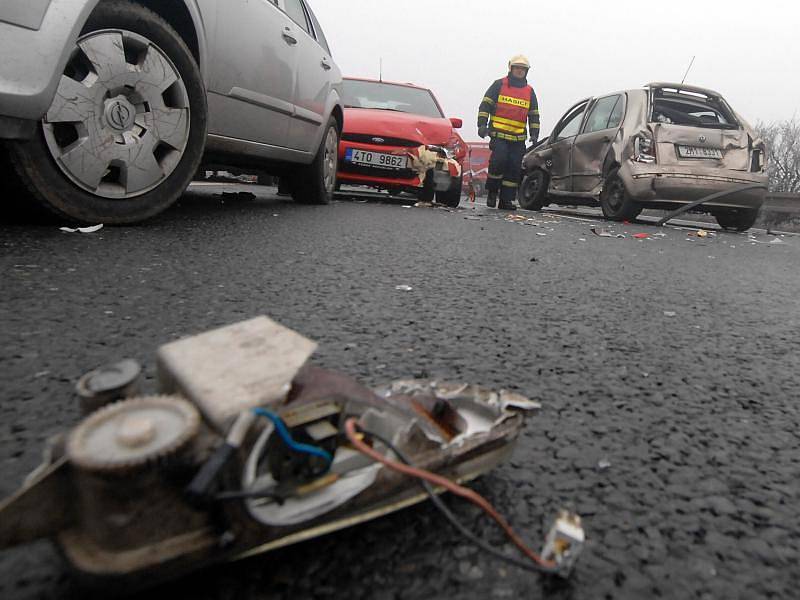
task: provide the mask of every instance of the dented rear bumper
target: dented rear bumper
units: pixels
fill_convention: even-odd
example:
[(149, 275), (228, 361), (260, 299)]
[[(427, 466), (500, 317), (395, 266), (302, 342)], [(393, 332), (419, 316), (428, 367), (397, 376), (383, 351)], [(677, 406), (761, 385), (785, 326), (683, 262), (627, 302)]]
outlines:
[(743, 186), (755, 184), (764, 184), (764, 189), (745, 191), (741, 193), (728, 196), (704, 205), (707, 209), (715, 208), (734, 209), (758, 209), (762, 206), (766, 193), (767, 178), (765, 174), (733, 170), (691, 168), (673, 165), (665, 166), (634, 163), (630, 161), (619, 172), (629, 194), (633, 200), (655, 207), (677, 206), (695, 201), (705, 196)]

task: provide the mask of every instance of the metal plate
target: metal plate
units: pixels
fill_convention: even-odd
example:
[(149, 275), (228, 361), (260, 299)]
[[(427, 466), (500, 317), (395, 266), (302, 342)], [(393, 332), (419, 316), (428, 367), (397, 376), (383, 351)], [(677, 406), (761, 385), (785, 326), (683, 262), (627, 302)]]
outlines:
[(715, 148), (711, 148), (695, 146), (690, 146), (678, 145), (677, 148), (679, 157), (684, 158), (715, 159), (721, 160), (723, 156), (722, 150)]
[(400, 170), (408, 168), (408, 158), (403, 155), (399, 155), (377, 152), (368, 151), (352, 148), (346, 148), (345, 161), (355, 164), (378, 167), (384, 169), (393, 169)]

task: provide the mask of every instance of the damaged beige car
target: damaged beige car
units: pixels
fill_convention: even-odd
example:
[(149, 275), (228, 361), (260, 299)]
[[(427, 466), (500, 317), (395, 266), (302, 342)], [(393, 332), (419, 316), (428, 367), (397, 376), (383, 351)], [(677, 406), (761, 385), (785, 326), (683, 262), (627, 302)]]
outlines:
[(711, 196), (709, 200), (691, 208), (714, 215), (721, 227), (743, 231), (751, 227), (756, 220), (766, 192), (766, 149), (754, 131), (717, 92), (692, 86), (668, 83), (651, 83), (645, 87), (582, 100), (567, 111), (549, 136), (527, 154), (523, 162), (524, 179), (520, 191), (520, 207), (537, 211), (550, 203), (600, 205), (606, 218), (617, 221), (634, 219), (646, 208), (675, 210)]

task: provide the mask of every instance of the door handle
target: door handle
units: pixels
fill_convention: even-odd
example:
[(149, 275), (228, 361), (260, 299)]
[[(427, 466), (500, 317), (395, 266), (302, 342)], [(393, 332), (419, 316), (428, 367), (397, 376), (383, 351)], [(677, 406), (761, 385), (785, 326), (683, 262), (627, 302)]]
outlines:
[(323, 58), (321, 62), (321, 65), (324, 70), (328, 71), (332, 69), (332, 67), (327, 60), (328, 59)]
[(297, 44), (297, 40), (292, 34), (291, 28), (287, 27), (283, 30), (282, 36), (289, 45), (293, 45)]

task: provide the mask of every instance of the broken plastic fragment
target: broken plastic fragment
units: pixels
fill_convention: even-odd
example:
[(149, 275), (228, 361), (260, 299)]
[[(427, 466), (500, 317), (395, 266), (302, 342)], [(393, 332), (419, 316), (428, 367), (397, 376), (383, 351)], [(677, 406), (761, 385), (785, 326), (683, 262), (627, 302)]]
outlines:
[(103, 224), (100, 224), (93, 226), (76, 228), (62, 227), (61, 226), (60, 231), (70, 233), (74, 233), (78, 232), (83, 233), (93, 233), (98, 231), (103, 228)]
[(395, 286), (395, 290), (402, 291), (412, 291), (413, 287), (409, 285), (403, 284)]
[(677, 313), (674, 311), (664, 311), (663, 314), (667, 317), (673, 317), (677, 316)]
[(611, 233), (604, 229), (599, 229), (595, 227), (591, 227), (591, 232), (600, 237), (616, 237)]
[(649, 234), (645, 233), (639, 233), (632, 236), (636, 239), (649, 239)]

